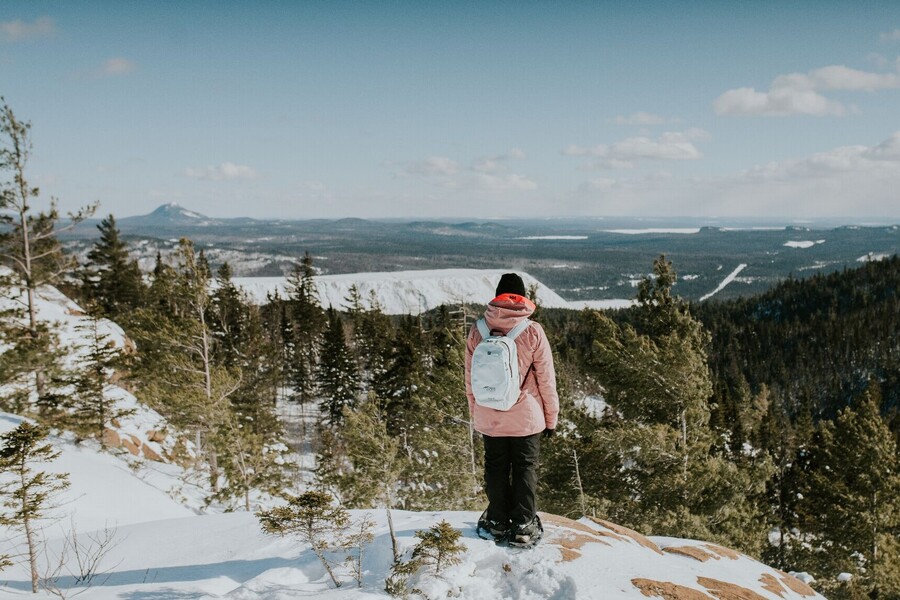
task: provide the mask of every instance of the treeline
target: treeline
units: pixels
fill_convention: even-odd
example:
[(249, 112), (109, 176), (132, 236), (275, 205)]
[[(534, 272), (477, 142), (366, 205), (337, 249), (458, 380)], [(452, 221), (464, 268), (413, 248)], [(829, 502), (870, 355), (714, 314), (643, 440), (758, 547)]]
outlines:
[(641, 283), (635, 308), (612, 313), (545, 311), (542, 318), (564, 367), (582, 394), (601, 394), (608, 406), (599, 420), (574, 410), (569, 435), (556, 440), (543, 464), (543, 507), (574, 516), (593, 511), (647, 533), (713, 540), (736, 547), (785, 570), (810, 572), (829, 597), (900, 597), (900, 460), (898, 456), (897, 381), (899, 260), (895, 258), (800, 282), (789, 280), (762, 296), (717, 304), (689, 305), (673, 297), (674, 267), (662, 258), (655, 263), (654, 276)]

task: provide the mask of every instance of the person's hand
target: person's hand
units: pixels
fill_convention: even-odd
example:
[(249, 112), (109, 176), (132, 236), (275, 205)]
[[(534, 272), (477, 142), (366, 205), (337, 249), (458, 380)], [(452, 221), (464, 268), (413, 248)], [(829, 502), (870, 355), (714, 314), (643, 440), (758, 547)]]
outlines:
[(550, 438), (554, 436), (555, 430), (550, 428), (546, 428), (543, 432), (542, 438)]

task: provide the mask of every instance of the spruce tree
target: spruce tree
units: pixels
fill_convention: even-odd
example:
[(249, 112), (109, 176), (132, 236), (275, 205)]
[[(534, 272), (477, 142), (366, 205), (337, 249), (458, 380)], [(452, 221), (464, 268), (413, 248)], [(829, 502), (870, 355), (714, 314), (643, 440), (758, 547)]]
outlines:
[(293, 390), (292, 399), (304, 406), (313, 399), (316, 389), (316, 369), (318, 361), (321, 336), (326, 324), (325, 317), (319, 301), (317, 288), (314, 280), (315, 272), (311, 256), (307, 251), (301, 261), (295, 265), (288, 278), (286, 287), (293, 342), (292, 362), (289, 366), (289, 377)]
[(324, 492), (310, 491), (297, 496), (289, 496), (287, 505), (256, 513), (264, 532), (272, 535), (285, 536), (295, 536), (304, 543), (309, 544), (337, 588), (343, 584), (335, 575), (331, 568), (331, 564), (324, 552), (341, 545), (343, 535), (350, 524), (349, 514), (343, 508), (333, 505), (333, 498)]
[(110, 380), (115, 370), (122, 365), (122, 358), (120, 349), (116, 347), (115, 341), (101, 331), (100, 320), (95, 317), (88, 317), (86, 322), (76, 328), (87, 342), (70, 377), (72, 392), (68, 397), (66, 402), (68, 413), (65, 424), (80, 436), (94, 438), (106, 445), (104, 433), (109, 425), (116, 420), (132, 414), (133, 410), (119, 408), (108, 393), (112, 387)]
[(758, 531), (762, 516), (752, 500), (761, 491), (769, 469), (766, 460), (733, 462), (716, 449), (717, 438), (709, 426), (712, 385), (705, 352), (709, 333), (687, 312), (687, 307), (671, 291), (676, 276), (670, 262), (661, 257), (654, 262), (654, 277), (642, 281), (633, 315), (634, 325), (620, 325), (601, 313), (594, 313), (594, 346), (590, 364), (613, 410), (606, 423), (592, 435), (591, 447), (584, 452), (585, 466), (599, 471), (588, 492), (609, 501), (609, 517), (646, 532), (718, 540), (755, 552), (762, 545), (762, 536), (750, 537), (747, 532)]
[(816, 492), (805, 501), (811, 518), (805, 525), (806, 531), (815, 535), (815, 544), (827, 551), (813, 553), (811, 558), (819, 573), (817, 578), (825, 591), (834, 591), (837, 587), (836, 576), (844, 571), (853, 574), (855, 588), (864, 590), (870, 597), (897, 597), (900, 593), (900, 544), (897, 537), (900, 532), (900, 464), (896, 443), (880, 411), (880, 395), (873, 381), (859, 401), (841, 411), (835, 421), (821, 423), (818, 444), (813, 448), (811, 486)]
[(330, 307), (327, 312), (327, 328), (323, 336), (318, 369), (318, 382), (323, 417), (330, 426), (339, 426), (342, 421), (345, 407), (353, 408), (358, 400), (359, 388), (357, 366), (346, 342), (343, 322), (338, 312)]
[(55, 496), (69, 486), (67, 474), (54, 474), (35, 470), (33, 464), (51, 462), (59, 456), (59, 452), (46, 442), (47, 433), (45, 429), (25, 421), (14, 429), (0, 436), (0, 473), (7, 473), (11, 477), (0, 479), (0, 496), (5, 510), (0, 515), (0, 524), (20, 529), (25, 537), (31, 576), (32, 592), (37, 593), (40, 577), (37, 563), (39, 544), (37, 525), (54, 505)]
[(100, 237), (87, 255), (88, 262), (81, 272), (82, 286), (89, 303), (95, 306), (102, 315), (115, 319), (121, 314), (137, 308), (142, 304), (145, 291), (142, 274), (136, 260), (132, 259), (117, 227), (114, 216), (110, 213), (97, 227), (100, 233)]

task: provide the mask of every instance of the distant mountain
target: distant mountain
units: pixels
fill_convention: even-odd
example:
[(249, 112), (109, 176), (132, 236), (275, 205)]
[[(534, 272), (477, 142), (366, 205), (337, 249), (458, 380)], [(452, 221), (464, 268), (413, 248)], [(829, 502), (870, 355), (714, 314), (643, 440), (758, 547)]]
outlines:
[(121, 226), (129, 228), (140, 227), (169, 227), (173, 226), (202, 227), (224, 224), (221, 220), (211, 218), (196, 212), (187, 209), (174, 202), (160, 206), (149, 214), (122, 218), (118, 221)]

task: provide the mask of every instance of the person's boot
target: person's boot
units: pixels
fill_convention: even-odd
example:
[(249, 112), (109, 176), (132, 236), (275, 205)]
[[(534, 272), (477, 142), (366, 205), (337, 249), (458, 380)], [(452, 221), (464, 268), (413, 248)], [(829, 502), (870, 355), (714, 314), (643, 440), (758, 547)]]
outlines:
[(512, 534), (511, 540), (518, 544), (529, 544), (537, 541), (543, 535), (543, 529), (539, 518), (536, 515), (532, 520), (525, 524), (519, 524), (514, 527)]

